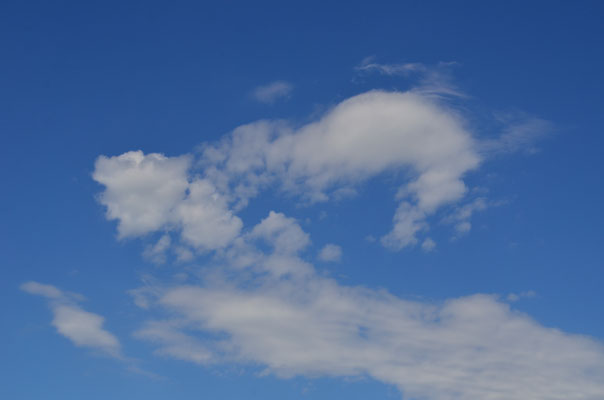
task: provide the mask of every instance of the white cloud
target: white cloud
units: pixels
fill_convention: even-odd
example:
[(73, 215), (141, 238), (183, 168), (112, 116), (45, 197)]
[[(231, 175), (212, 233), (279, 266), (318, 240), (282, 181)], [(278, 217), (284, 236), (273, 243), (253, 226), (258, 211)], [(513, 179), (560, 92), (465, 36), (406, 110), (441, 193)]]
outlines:
[(134, 336), (137, 338), (159, 344), (161, 347), (155, 354), (200, 364), (207, 364), (210, 360), (212, 356), (211, 352), (194, 338), (181, 332), (177, 322), (169, 321), (149, 321), (140, 329), (135, 332)]
[[(240, 219), (232, 214), (225, 199), (208, 179), (195, 179), (189, 181), (188, 176), (191, 160), (190, 156), (170, 157), (155, 153), (145, 155), (140, 150), (113, 157), (100, 156), (96, 162), (93, 178), (106, 187), (99, 197), (101, 203), (107, 207), (107, 219), (118, 219), (118, 231), (120, 237), (136, 237), (160, 230), (179, 229), (183, 241), (201, 251), (206, 251), (224, 247), (239, 234), (242, 224)], [(169, 236), (164, 236), (156, 245), (145, 252), (152, 260), (161, 262), (165, 257), (165, 252), (171, 242)]]
[(421, 247), (423, 251), (428, 252), (430, 252), (434, 250), (436, 246), (436, 243), (430, 238), (426, 238), (422, 243)]
[(294, 87), (290, 83), (283, 81), (276, 81), (266, 85), (257, 87), (252, 94), (255, 99), (260, 102), (269, 104), (274, 102), (279, 99), (289, 97)]
[(382, 238), (382, 243), (395, 251), (416, 244), (419, 236), (428, 227), (428, 220), (440, 207), (459, 201), (467, 191), (463, 176), (477, 167), (480, 161), (475, 140), (460, 116), (439, 102), (419, 93), (371, 91), (343, 101), (318, 120), (295, 129), (282, 121), (262, 121), (239, 127), (217, 144), (205, 144), (196, 164), (189, 156), (169, 157), (156, 153), (144, 155), (140, 150), (113, 157), (98, 157), (93, 178), (106, 187), (99, 199), (107, 208), (107, 218), (117, 219), (120, 237), (137, 236), (160, 230), (180, 230), (180, 240), (202, 252), (227, 247), (243, 228), (241, 221), (232, 211), (244, 207), (249, 199), (273, 184), (307, 202), (325, 201), (356, 193), (355, 185), (386, 172), (397, 173), (403, 178), (397, 199), (400, 203), (393, 219), (393, 230)]
[(489, 207), (494, 205), (498, 205), (501, 203), (489, 203), (485, 197), (479, 197), (461, 206), (455, 207), (452, 212), (443, 218), (442, 222), (449, 224), (453, 224), (456, 234), (455, 238), (466, 234), (471, 230), (472, 226), (470, 219), (474, 213), (483, 211)]
[(495, 154), (521, 152), (531, 154), (538, 151), (536, 143), (553, 130), (553, 125), (548, 121), (523, 114), (513, 113), (512, 114), (502, 115), (499, 116), (500, 123), (504, 124), (503, 132), (499, 136), (494, 139), (483, 140), (480, 145), (482, 152), (486, 154)]
[(118, 219), (118, 231), (121, 238), (142, 235), (159, 229), (173, 221), (173, 209), (184, 197), (188, 185), (187, 172), (191, 160), (187, 157), (166, 157), (161, 154), (153, 153), (144, 155), (142, 151), (131, 151), (115, 157), (109, 157), (101, 156), (96, 160), (93, 178), (106, 187), (99, 197), (101, 203), (107, 207), (107, 219)]
[[(369, 91), (341, 102), (320, 118), (299, 127), (283, 121), (261, 121), (239, 127), (218, 143), (205, 143), (197, 159), (131, 152), (115, 157), (99, 157), (93, 177), (106, 187), (99, 199), (107, 208), (108, 219), (117, 219), (120, 237), (139, 236), (159, 230), (172, 239), (158, 242), (148, 252), (163, 255), (171, 245), (178, 259), (192, 259), (193, 251), (209, 253), (211, 259), (203, 269), (188, 271), (202, 283), (184, 284), (182, 274), (170, 284), (155, 281), (131, 292), (137, 305), (151, 312), (166, 312), (168, 317), (153, 316), (134, 335), (156, 344), (158, 355), (204, 364), (222, 362), (262, 365), (276, 376), (368, 376), (399, 388), (405, 397), (432, 400), (460, 400), (557, 399), (600, 400), (604, 392), (604, 347), (594, 340), (542, 326), (497, 297), (481, 294), (437, 302), (404, 300), (382, 290), (345, 286), (316, 273), (315, 268), (302, 257), (311, 240), (294, 219), (273, 211), (253, 228), (243, 231), (243, 222), (234, 214), (262, 191), (272, 186), (307, 203), (326, 201), (354, 193), (360, 183), (388, 172), (398, 180), (397, 206), (391, 231), (380, 239), (383, 245), (396, 250), (421, 243), (423, 251), (433, 251), (436, 242), (425, 236), (431, 218), (446, 206), (454, 209), (446, 219), (458, 232), (469, 231), (471, 214), (487, 208), (483, 198), (462, 205), (467, 191), (465, 175), (477, 167), (490, 145), (478, 142), (457, 113), (432, 94), (445, 89), (436, 87), (433, 92), (427, 89), (404, 92)], [(111, 336), (91, 334), (102, 331), (102, 318), (78, 308), (53, 287), (28, 283), (24, 290), (50, 298), (58, 320), (83, 320), (90, 330), (77, 330), (62, 321), (60, 332), (82, 346), (110, 348)], [(340, 259), (341, 250), (333, 244), (321, 250), (320, 260)], [(519, 143), (513, 134), (500, 143)], [(73, 308), (81, 313), (59, 311), (64, 306)], [(387, 70), (374, 64), (366, 69)], [(424, 66), (403, 67), (410, 71)]]
[(203, 179), (197, 179), (189, 185), (189, 196), (178, 205), (176, 213), (182, 226), (182, 238), (188, 243), (202, 250), (212, 250), (224, 247), (237, 237), (242, 227), (242, 223), (240, 219), (232, 214), (224, 198), (216, 189), (210, 181)]
[[(151, 321), (141, 329), (140, 336), (157, 342), (159, 354), (198, 363), (231, 362), (265, 366), (267, 372), (283, 377), (298, 376), (367, 376), (398, 387), (406, 398), (420, 398), (430, 400), (457, 400), (562, 399), (599, 400), (604, 393), (604, 346), (594, 340), (545, 327), (491, 295), (476, 295), (452, 299), (439, 303), (404, 300), (383, 291), (339, 285), (336, 281), (317, 275), (313, 268), (293, 254), (278, 259), (282, 269), (306, 268), (305, 274), (267, 275), (255, 266), (277, 255), (279, 244), (267, 254), (254, 247), (257, 262), (249, 263), (245, 273), (233, 275), (232, 271), (241, 271), (241, 265), (232, 265), (234, 253), (222, 258), (217, 269), (205, 270), (205, 284), (199, 285), (161, 286), (151, 306), (162, 308), (178, 320), (170, 321)], [(255, 227), (260, 231), (272, 233), (264, 236), (274, 243), (287, 243), (266, 228), (288, 219), (274, 213)], [(250, 249), (242, 245), (232, 251), (244, 256)], [(243, 240), (251, 246), (251, 237)]]
[(82, 297), (63, 292), (55, 287), (50, 285), (41, 284), (36, 282), (28, 282), (21, 285), (21, 289), (28, 293), (41, 296), (47, 298), (53, 315), (52, 325), (55, 327), (58, 333), (64, 336), (77, 346), (84, 347), (99, 351), (107, 355), (118, 358), (122, 358), (119, 341), (115, 336), (103, 328), (104, 318), (100, 315), (83, 310), (75, 301)]
[(276, 253), (295, 254), (307, 246), (310, 242), (309, 236), (299, 226), (294, 219), (286, 217), (284, 214), (271, 211), (267, 218), (263, 219), (259, 224), (254, 227), (249, 236), (251, 238), (261, 238), (269, 243), (273, 246)]
[(162, 264), (166, 262), (166, 253), (169, 248), (171, 244), (171, 239), (169, 235), (165, 234), (153, 245), (150, 245), (146, 247), (143, 253), (143, 257), (157, 264)]
[(524, 298), (532, 298), (536, 296), (535, 292), (531, 290), (527, 291), (526, 291), (518, 293), (509, 293), (506, 298), (507, 300), (511, 302), (515, 302), (520, 300)]
[(342, 254), (342, 250), (340, 246), (333, 244), (326, 244), (320, 251), (318, 256), (321, 261), (330, 262), (337, 262), (341, 260)]
[(207, 177), (230, 196), (244, 203), (269, 184), (277, 182), (283, 190), (300, 196), (310, 202), (325, 201), (343, 190), (351, 190), (354, 185), (385, 172), (402, 171), (408, 179), (401, 188), (401, 203), (394, 222), (395, 228), (384, 240), (391, 248), (398, 249), (416, 243), (416, 235), (426, 222), (426, 218), (443, 205), (459, 200), (467, 190), (462, 177), (469, 171), (477, 167), (480, 161), (472, 135), (466, 130), (460, 117), (437, 102), (417, 93), (371, 91), (345, 100), (317, 121), (295, 129), (282, 122), (263, 121), (240, 127), (217, 145), (206, 145), (201, 164)]

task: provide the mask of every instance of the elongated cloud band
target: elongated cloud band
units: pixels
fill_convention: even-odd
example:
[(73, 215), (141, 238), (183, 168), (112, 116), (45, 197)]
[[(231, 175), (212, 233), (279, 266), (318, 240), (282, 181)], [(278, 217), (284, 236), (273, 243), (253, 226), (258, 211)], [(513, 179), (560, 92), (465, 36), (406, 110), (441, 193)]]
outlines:
[(41, 296), (47, 299), (53, 314), (52, 324), (56, 329), (58, 333), (66, 337), (77, 346), (89, 348), (113, 357), (120, 358), (121, 356), (120, 344), (118, 340), (114, 335), (103, 328), (104, 318), (97, 314), (86, 311), (80, 307), (77, 303), (80, 296), (64, 292), (53, 286), (31, 281), (21, 285), (21, 289), (30, 294)]
[[(604, 391), (604, 383), (599, 378), (604, 372), (604, 346), (594, 340), (544, 327), (494, 296), (481, 294), (453, 299), (438, 303), (404, 300), (382, 291), (342, 286), (334, 280), (319, 276), (299, 254), (310, 241), (294, 220), (272, 211), (269, 216), (236, 242), (230, 250), (214, 260), (219, 267), (205, 269), (203, 281), (178, 286), (168, 285), (142, 288), (135, 294), (145, 297), (145, 305), (164, 314), (164, 318), (149, 320), (137, 333), (137, 337), (158, 344), (157, 354), (201, 364), (233, 362), (265, 366), (267, 372), (283, 377), (298, 375), (317, 376), (367, 376), (397, 386), (406, 397), (438, 400), (469, 399), (503, 400), (512, 399), (599, 399)], [(269, 251), (258, 250), (257, 241), (264, 241), (273, 245)]]

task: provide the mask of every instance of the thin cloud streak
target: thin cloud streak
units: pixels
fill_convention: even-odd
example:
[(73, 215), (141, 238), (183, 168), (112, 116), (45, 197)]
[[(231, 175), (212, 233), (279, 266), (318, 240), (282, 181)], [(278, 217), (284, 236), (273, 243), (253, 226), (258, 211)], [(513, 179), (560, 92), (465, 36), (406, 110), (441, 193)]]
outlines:
[(53, 286), (31, 281), (24, 283), (20, 287), (24, 292), (46, 298), (53, 314), (52, 324), (58, 333), (70, 340), (75, 346), (88, 348), (118, 359), (123, 359), (119, 340), (111, 333), (103, 328), (104, 317), (84, 310), (77, 303), (81, 298), (81, 296), (64, 292)]

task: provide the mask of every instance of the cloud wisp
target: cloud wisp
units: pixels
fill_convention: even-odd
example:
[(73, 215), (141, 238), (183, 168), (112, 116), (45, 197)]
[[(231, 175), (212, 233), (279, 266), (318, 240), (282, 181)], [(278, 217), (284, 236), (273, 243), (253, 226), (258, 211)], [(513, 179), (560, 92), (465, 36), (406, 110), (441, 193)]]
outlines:
[(293, 90), (293, 86), (291, 83), (284, 81), (276, 81), (270, 83), (266, 85), (260, 86), (254, 89), (252, 96), (256, 101), (267, 104), (271, 104), (278, 100), (288, 98)]
[(364, 58), (360, 64), (355, 67), (357, 74), (364, 76), (375, 74), (393, 77), (402, 77), (414, 80), (418, 82), (412, 90), (425, 96), (440, 98), (445, 97), (464, 98), (469, 97), (455, 85), (451, 76), (450, 69), (458, 64), (455, 62), (440, 62), (435, 65), (428, 65), (416, 62), (410, 63), (400, 63), (386, 64), (377, 62), (374, 56)]
[(78, 303), (82, 296), (64, 292), (53, 286), (31, 281), (21, 285), (21, 290), (27, 293), (43, 297), (47, 300), (53, 315), (52, 324), (58, 333), (70, 340), (73, 344), (79, 347), (84, 347), (115, 358), (122, 359), (120, 341), (111, 333), (103, 328), (104, 317), (84, 310)]

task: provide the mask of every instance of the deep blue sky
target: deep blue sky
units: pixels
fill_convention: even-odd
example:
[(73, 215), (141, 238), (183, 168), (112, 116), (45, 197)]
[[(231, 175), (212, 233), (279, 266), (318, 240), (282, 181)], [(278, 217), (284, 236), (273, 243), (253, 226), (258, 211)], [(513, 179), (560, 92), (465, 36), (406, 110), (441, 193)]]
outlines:
[[(300, 126), (346, 98), (372, 89), (407, 90), (412, 84), (406, 77), (360, 76), (354, 69), (369, 55), (382, 64), (457, 62), (451, 70), (453, 82), (470, 97), (459, 102), (475, 132), (486, 137), (498, 134), (493, 115), (513, 113), (549, 120), (551, 128), (537, 144), (534, 154), (517, 153), (500, 155), (486, 161), (479, 172), (469, 174), (467, 185), (488, 188), (488, 199), (502, 203), (473, 216), (471, 233), (451, 241), (441, 223), (431, 228), (441, 238), (436, 251), (426, 254), (414, 248), (394, 253), (364, 239), (366, 235), (381, 235), (392, 219), (394, 189), (382, 184), (386, 177), (362, 184), (356, 199), (303, 208), (282, 197), (261, 196), (239, 214), (246, 226), (253, 226), (273, 207), (300, 220), (311, 217), (317, 224), (302, 227), (312, 236), (314, 252), (324, 243), (337, 242), (344, 248), (342, 263), (316, 268), (339, 279), (340, 284), (384, 288), (400, 297), (440, 300), (479, 293), (507, 294), (534, 291), (536, 295), (513, 305), (544, 325), (604, 340), (603, 200), (604, 54), (604, 6), (599, 2), (355, 2), (154, 2), (58, 2), (6, 1), (0, 8), (0, 162), (2, 223), (0, 296), (4, 326), (1, 332), (0, 397), (13, 399), (146, 398), (194, 399), (277, 398), (400, 398), (395, 389), (371, 380), (257, 378), (254, 368), (226, 365), (203, 367), (153, 356), (151, 347), (131, 337), (142, 319), (126, 291), (139, 286), (141, 274), (171, 275), (173, 266), (155, 267), (141, 256), (145, 240), (116, 241), (115, 222), (108, 222), (97, 197), (103, 188), (91, 178), (98, 155), (115, 156), (134, 149), (174, 156), (191, 152), (201, 142), (213, 142), (239, 125), (260, 119), (287, 119)], [(106, 327), (121, 339), (125, 354), (142, 360), (144, 369), (168, 378), (160, 381), (129, 372), (118, 362), (73, 346), (49, 325), (51, 315), (40, 299), (21, 292), (18, 286), (31, 279), (86, 296), (85, 308), (106, 317)], [(293, 87), (290, 98), (270, 104), (257, 103), (251, 94), (256, 87), (278, 80), (290, 82)]]

